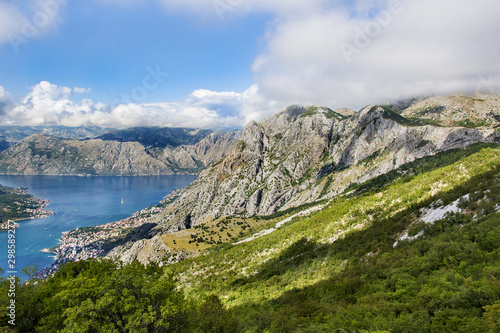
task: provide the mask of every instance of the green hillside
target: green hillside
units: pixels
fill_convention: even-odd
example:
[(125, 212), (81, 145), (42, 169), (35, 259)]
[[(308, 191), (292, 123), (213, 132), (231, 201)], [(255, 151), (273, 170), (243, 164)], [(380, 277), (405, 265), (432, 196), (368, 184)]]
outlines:
[[(64, 332), (374, 332), (500, 332), (500, 216), (498, 212), (500, 200), (500, 148), (482, 145), (440, 154), (420, 160), (364, 184), (354, 185), (315, 215), (296, 218), (270, 234), (239, 245), (222, 244), (208, 249), (205, 255), (163, 268), (154, 266), (144, 269), (138, 264), (123, 267), (106, 261), (91, 261), (67, 264), (47, 281), (18, 285), (18, 318), (23, 318), (23, 331)], [(7, 292), (1, 289), (0, 298), (4, 310)], [(7, 325), (5, 316), (0, 325)], [(4, 279), (2, 289), (8, 288)], [(456, 211), (445, 215), (445, 210)]]

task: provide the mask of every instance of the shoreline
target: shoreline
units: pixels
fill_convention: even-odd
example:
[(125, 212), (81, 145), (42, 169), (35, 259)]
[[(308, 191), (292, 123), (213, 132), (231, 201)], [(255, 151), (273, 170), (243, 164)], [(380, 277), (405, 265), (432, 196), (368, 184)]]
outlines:
[(45, 248), (38, 251), (44, 253), (53, 255), (54, 261), (49, 265), (45, 267), (36, 274), (35, 279), (44, 279), (54, 274), (59, 268), (61, 264), (72, 261), (79, 261), (93, 258), (95, 259), (104, 257), (106, 243), (114, 242), (126, 237), (130, 232), (143, 225), (151, 222), (162, 209), (157, 206), (152, 206), (135, 213), (131, 216), (121, 220), (91, 227), (76, 228), (68, 231), (64, 231), (58, 245), (50, 248)]
[(106, 245), (112, 242), (119, 242), (136, 229), (146, 224), (156, 223), (158, 215), (163, 211), (163, 205), (178, 196), (184, 188), (174, 190), (163, 198), (158, 205), (150, 206), (134, 213), (125, 219), (91, 227), (78, 227), (74, 229), (62, 232), (61, 239), (58, 240), (58, 245), (52, 247), (39, 250), (40, 252), (54, 255), (54, 262), (39, 271), (35, 278), (40, 279), (44, 279), (55, 273), (61, 264), (72, 261), (79, 261), (94, 258), (103, 258), (109, 250)]
[[(26, 201), (34, 201), (38, 207), (36, 208), (27, 208), (22, 212), (27, 213), (32, 215), (28, 217), (8, 219), (8, 221), (0, 223), (0, 232), (9, 231), (7, 230), (17, 229), (23, 221), (29, 221), (31, 220), (47, 218), (53, 215), (58, 214), (56, 212), (44, 209), (50, 204), (50, 200), (46, 199), (40, 199), (32, 196)], [(13, 188), (18, 189), (23, 193), (29, 195), (26, 190), (19, 188)], [(11, 223), (14, 223), (14, 227), (8, 225)]]

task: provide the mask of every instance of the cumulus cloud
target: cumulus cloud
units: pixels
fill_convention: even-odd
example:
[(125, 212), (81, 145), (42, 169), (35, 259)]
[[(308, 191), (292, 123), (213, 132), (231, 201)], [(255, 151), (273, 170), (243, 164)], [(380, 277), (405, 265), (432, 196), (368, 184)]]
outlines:
[[(495, 0), (417, 0), (294, 0), (284, 1), (262, 0), (155, 0), (170, 12), (193, 13), (229, 22), (243, 15), (265, 13), (273, 16), (262, 39), (262, 51), (255, 59), (251, 69), (255, 75), (255, 84), (244, 92), (216, 92), (202, 89), (194, 91), (184, 101), (151, 104), (129, 103), (107, 105), (87, 99), (76, 102), (74, 94), (90, 93), (89, 88), (66, 88), (43, 82), (33, 88), (26, 98), (13, 104), (3, 101), (4, 120), (14, 123), (58, 123), (73, 126), (89, 123), (104, 126), (144, 126), (148, 125), (206, 127), (240, 126), (253, 119), (259, 120), (289, 104), (320, 104), (332, 107), (350, 107), (356, 109), (371, 103), (379, 103), (419, 95), (480, 91), (493, 92), (500, 89), (500, 37), (499, 2)], [(0, 0), (0, 43), (6, 40), (6, 31), (23, 28), (15, 25), (28, 16), (5, 1)], [(119, 0), (94, 0), (121, 3)]]
[(480, 0), (472, 2), (468, 0), (354, 0), (350, 1), (304, 0), (277, 1), (261, 0), (157, 0), (170, 12), (193, 13), (197, 15), (230, 21), (244, 15), (264, 12), (273, 14), (275, 18), (269, 25), (266, 33), (264, 50), (255, 60), (252, 67), (261, 97), (284, 104), (299, 103), (322, 104), (332, 107), (346, 107), (358, 108), (369, 103), (376, 103), (419, 95), (498, 90), (500, 74), (500, 38), (497, 33), (500, 29), (500, 21), (497, 14), (500, 10), (500, 2), (493, 0)]
[(254, 62), (253, 69), (257, 76), (257, 81), (264, 96), (274, 100), (325, 104), (332, 107), (360, 107), (364, 105), (417, 95), (454, 93), (475, 91), (482, 82), (487, 81), (491, 84), (485, 89), (494, 91), (500, 87), (494, 85), (500, 75), (500, 46), (498, 34), (500, 23), (496, 14), (500, 11), (500, 2), (492, 0), (481, 0), (474, 2), (465, 0), (373, 1), (352, 1), (352, 7), (338, 7), (304, 16), (300, 19), (295, 18), (281, 21), (274, 30), (268, 32), (266, 49)]
[[(500, 89), (497, 83), (500, 76), (500, 36), (500, 21), (497, 14), (500, 10), (500, 2), (493, 0), (480, 0), (472, 2), (468, 0), (363, 0), (343, 1), (303, 0), (281, 1), (257, 0), (158, 0), (170, 11), (188, 12), (229, 21), (243, 15), (265, 12), (273, 14), (275, 18), (269, 25), (266, 33), (264, 50), (255, 60), (252, 67), (262, 97), (284, 103), (301, 103), (324, 104), (331, 107), (348, 107), (357, 108), (370, 103), (376, 103), (419, 95), (471, 92), (480, 87), (487, 91)], [(488, 81), (488, 87), (481, 83)]]
[(0, 119), (4, 124), (17, 125), (61, 125), (74, 127), (88, 125), (119, 128), (139, 126), (192, 127), (215, 128), (242, 127), (251, 119), (258, 120), (276, 111), (277, 103), (268, 101), (260, 96), (258, 87), (254, 85), (243, 93), (231, 92), (215, 92), (207, 90), (197, 90), (192, 93), (184, 100), (179, 102), (139, 104), (135, 103), (112, 105), (97, 103), (87, 98), (78, 101), (74, 101), (74, 94), (90, 91), (88, 89), (71, 88), (56, 85), (46, 81), (42, 81), (31, 89), (27, 96), (16, 102), (12, 102), (12, 96), (0, 85), (0, 109), (8, 101), (8, 107), (3, 107), (4, 112), (0, 112)]
[(0, 86), (0, 117), (6, 114), (12, 110), (14, 104), (13, 104), (12, 100), (13, 98), (11, 94), (2, 86)]

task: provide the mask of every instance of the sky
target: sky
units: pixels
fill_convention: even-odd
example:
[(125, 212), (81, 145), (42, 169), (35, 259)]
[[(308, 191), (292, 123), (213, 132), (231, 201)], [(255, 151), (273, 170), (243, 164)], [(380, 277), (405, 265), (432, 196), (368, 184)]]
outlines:
[(460, 93), (492, 93), (500, 90), (500, 3), (496, 0), (169, 0), (0, 0), (0, 125), (50, 125), (81, 126), (92, 125), (121, 128), (139, 126), (199, 127), (215, 129), (241, 127), (251, 120), (259, 121), (291, 104), (322, 105), (333, 109), (345, 107), (357, 110), (368, 104), (384, 103), (417, 96)]

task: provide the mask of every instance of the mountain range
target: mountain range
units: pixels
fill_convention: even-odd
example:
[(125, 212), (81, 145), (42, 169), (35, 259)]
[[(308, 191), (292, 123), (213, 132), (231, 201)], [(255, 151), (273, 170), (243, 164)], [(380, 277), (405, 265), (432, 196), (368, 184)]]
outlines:
[[(79, 158), (99, 159), (81, 147), (100, 147), (111, 156), (128, 147), (144, 151), (158, 162), (184, 155), (203, 162), (196, 182), (169, 195), (158, 205), (152, 206), (119, 223), (72, 231), (65, 235), (81, 242), (64, 250), (71, 255), (88, 247), (104, 257), (65, 264), (52, 277), (35, 284), (19, 285), (19, 312), (24, 326), (60, 330), (109, 324), (110, 314), (128, 325), (136, 325), (148, 310), (148, 327), (163, 327), (163, 331), (198, 332), (497, 332), (500, 306), (500, 219), (500, 123), (498, 94), (470, 96), (438, 96), (414, 99), (386, 105), (369, 105), (356, 112), (344, 109), (334, 110), (319, 106), (291, 106), (259, 122), (250, 122), (241, 132), (211, 133), (198, 141), (162, 146), (162, 135), (152, 141), (130, 131), (88, 140), (70, 140), (38, 135), (24, 139), (1, 156), (21, 159), (42, 156), (38, 168), (61, 160), (65, 150), (76, 145)], [(130, 165), (142, 155), (129, 154)]]
[[(55, 133), (51, 134), (36, 134), (25, 137), (16, 144), (0, 153), (0, 173), (11, 174), (72, 175), (165, 175), (179, 173), (196, 173), (224, 155), (227, 147), (232, 145), (239, 136), (239, 131), (216, 133), (209, 130), (178, 128), (132, 128), (121, 130), (113, 130), (93, 138), (69, 138), (65, 135)], [(84, 129), (77, 129), (70, 133), (80, 132)]]
[[(127, 261), (139, 258), (144, 261), (159, 259), (171, 250), (160, 241), (161, 235), (174, 233), (231, 217), (248, 218), (270, 215), (296, 208), (328, 201), (364, 182), (398, 169), (413, 161), (454, 149), (461, 149), (477, 143), (497, 142), (499, 138), (496, 96), (483, 94), (482, 99), (467, 96), (435, 97), (410, 102), (407, 107), (396, 112), (388, 106), (370, 105), (355, 113), (344, 110), (337, 112), (324, 107), (291, 106), (258, 123), (253, 121), (245, 127), (238, 140), (221, 159), (204, 169), (195, 182), (178, 193), (165, 204), (160, 213), (153, 216), (149, 221), (156, 226), (140, 239), (135, 238), (123, 245), (114, 248), (111, 254)], [(466, 126), (455, 126), (464, 119), (469, 119)]]

